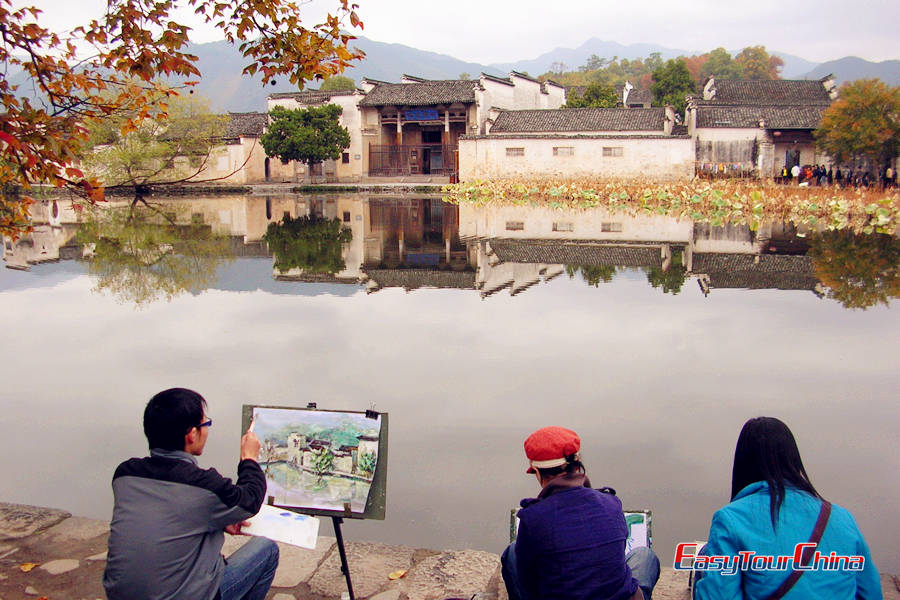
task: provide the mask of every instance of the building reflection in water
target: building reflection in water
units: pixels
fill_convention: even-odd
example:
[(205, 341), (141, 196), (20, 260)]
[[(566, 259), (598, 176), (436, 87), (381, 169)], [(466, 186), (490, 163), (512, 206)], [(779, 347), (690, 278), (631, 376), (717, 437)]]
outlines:
[[(807, 234), (817, 239), (814, 232), (799, 231), (790, 224), (770, 223), (753, 230), (748, 225), (732, 224), (722, 227), (656, 215), (633, 216), (601, 210), (563, 210), (540, 207), (451, 205), (437, 196), (345, 194), (202, 197), (162, 200), (182, 222), (206, 224), (219, 235), (228, 236), (231, 256), (272, 260), (271, 250), (264, 238), (270, 224), (306, 216), (337, 220), (352, 233), (350, 241), (342, 246), (343, 269), (329, 274), (296, 268), (281, 271), (273, 268), (273, 277), (279, 281), (340, 283), (363, 286), (369, 294), (387, 288), (435, 288), (473, 290), (486, 299), (504, 290), (513, 296), (563, 275), (580, 273), (587, 283), (598, 286), (625, 269), (645, 271), (649, 283), (667, 293), (678, 293), (689, 279), (695, 279), (704, 296), (723, 288), (805, 290), (821, 296), (827, 292), (817, 277)], [(74, 241), (79, 217), (62, 202), (44, 201), (37, 207), (35, 231), (15, 241), (3, 240), (6, 267), (24, 269), (41, 262), (82, 258), (86, 251)]]

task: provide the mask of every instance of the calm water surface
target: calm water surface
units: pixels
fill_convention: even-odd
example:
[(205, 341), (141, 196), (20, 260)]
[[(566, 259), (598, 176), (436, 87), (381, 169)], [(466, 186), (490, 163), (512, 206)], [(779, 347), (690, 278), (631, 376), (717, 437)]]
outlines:
[[(526, 473), (521, 441), (537, 427), (553, 424), (574, 428), (583, 439), (583, 456), (593, 483), (615, 487), (627, 508), (652, 508), (654, 548), (669, 562), (676, 542), (705, 539), (712, 513), (729, 500), (732, 451), (741, 425), (751, 416), (775, 415), (792, 426), (812, 481), (823, 495), (853, 512), (882, 571), (900, 573), (900, 533), (894, 516), (900, 491), (898, 372), (900, 316), (895, 302), (852, 311), (830, 297), (802, 252), (806, 242), (780, 230), (715, 230), (664, 219), (643, 223), (608, 215), (524, 209), (457, 209), (430, 198), (334, 197), (240, 197), (185, 200), (194, 223), (208, 223), (239, 256), (228, 261), (199, 260), (208, 274), (179, 274), (179, 265), (131, 279), (120, 267), (73, 259), (84, 253), (65, 208), (46, 207), (52, 227), (38, 228), (31, 245), (6, 245), (6, 265), (30, 265), (30, 271), (0, 269), (3, 405), (0, 421), (1, 500), (61, 507), (77, 514), (108, 519), (111, 509), (110, 476), (121, 459), (146, 454), (140, 415), (149, 396), (168, 386), (194, 387), (208, 399), (215, 424), (201, 462), (234, 476), (243, 403), (363, 410), (372, 407), (391, 414), (386, 521), (348, 522), (343, 530), (349, 538), (436, 548), (476, 548), (499, 552), (507, 541), (509, 509), (539, 490)], [(352, 230), (353, 240), (339, 250), (345, 267), (335, 274), (314, 276), (297, 268), (276, 274), (262, 234), (285, 215), (337, 217)], [(681, 268), (683, 282), (651, 284)]]

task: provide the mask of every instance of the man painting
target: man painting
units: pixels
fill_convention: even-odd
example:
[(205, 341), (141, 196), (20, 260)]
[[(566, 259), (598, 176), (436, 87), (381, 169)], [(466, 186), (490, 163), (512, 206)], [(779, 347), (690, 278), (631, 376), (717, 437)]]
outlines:
[(108, 560), (102, 583), (110, 600), (162, 600), (166, 599), (215, 600), (263, 600), (270, 586), (278, 563), (278, 547), (266, 538), (253, 538), (226, 560), (220, 555), (225, 532), (239, 533), (244, 520), (259, 512), (267, 485), (258, 461), (260, 442), (251, 430), (242, 437), (237, 483), (223, 477), (213, 469), (201, 469), (196, 463), (209, 437), (212, 421), (206, 414), (206, 402), (200, 394), (184, 388), (172, 388), (156, 394), (145, 407), (143, 425), (150, 449), (150, 457), (130, 459), (120, 464), (113, 477), (114, 507), (110, 530)]

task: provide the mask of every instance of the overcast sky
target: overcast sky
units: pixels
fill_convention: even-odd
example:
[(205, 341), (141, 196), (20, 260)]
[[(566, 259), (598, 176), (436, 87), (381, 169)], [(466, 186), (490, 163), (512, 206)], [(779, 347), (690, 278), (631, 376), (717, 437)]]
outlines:
[[(359, 14), (366, 26), (361, 34), (377, 41), (403, 44), (484, 64), (532, 59), (557, 47), (575, 48), (593, 37), (624, 44), (650, 43), (693, 51), (705, 51), (722, 45), (730, 50), (763, 43), (770, 51), (782, 51), (819, 63), (852, 55), (874, 61), (900, 59), (897, 28), (900, 23), (900, 3), (895, 0), (860, 0), (851, 3), (832, 0), (807, 1), (759, 0), (739, 3), (719, 0), (689, 0), (681, 3), (668, 0), (633, 0), (618, 2), (606, 0), (457, 0), (452, 3), (423, 2), (419, 0), (360, 0)], [(32, 3), (45, 10), (46, 22), (56, 29), (64, 29), (102, 12), (107, 2), (101, 0), (37, 0)], [(337, 0), (313, 0), (303, 6), (309, 17), (321, 15), (324, 8), (337, 6)], [(199, 42), (214, 41), (223, 37), (214, 30), (198, 27), (192, 39)], [(14, 0), (15, 5), (33, 4), (25, 0)]]

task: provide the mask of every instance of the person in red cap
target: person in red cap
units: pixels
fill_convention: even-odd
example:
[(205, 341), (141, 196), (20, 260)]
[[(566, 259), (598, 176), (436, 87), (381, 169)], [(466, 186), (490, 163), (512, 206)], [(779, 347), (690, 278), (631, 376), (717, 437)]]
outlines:
[(627, 529), (620, 500), (612, 488), (592, 489), (579, 455), (580, 439), (574, 431), (560, 427), (546, 427), (533, 432), (523, 444), (530, 464), (525, 472), (534, 474), (542, 489), (536, 498), (521, 500), (517, 538), (504, 552), (501, 558), (503, 576), (510, 600), (632, 600), (649, 599), (660, 573), (659, 559), (648, 547), (637, 547), (626, 555)]

